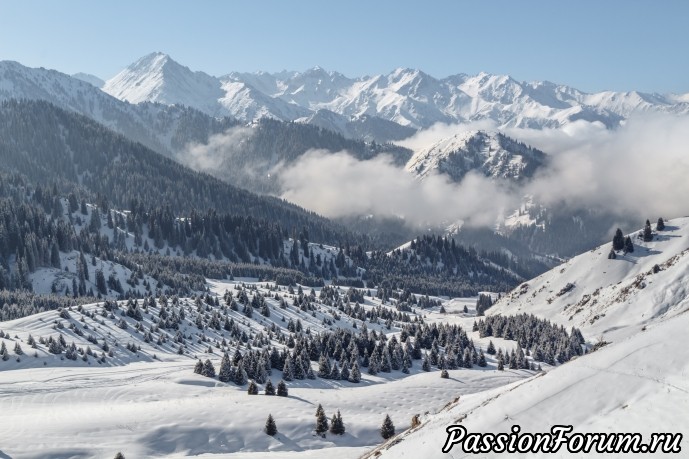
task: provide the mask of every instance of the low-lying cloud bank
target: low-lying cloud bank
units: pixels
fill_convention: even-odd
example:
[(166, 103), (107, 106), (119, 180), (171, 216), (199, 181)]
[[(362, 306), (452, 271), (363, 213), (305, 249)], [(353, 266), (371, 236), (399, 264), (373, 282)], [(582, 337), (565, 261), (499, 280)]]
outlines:
[[(668, 218), (689, 215), (689, 118), (655, 114), (633, 117), (617, 130), (608, 130), (598, 123), (578, 121), (558, 129), (506, 129), (505, 134), (549, 153), (550, 161), (530, 182), (517, 186), (491, 180), (476, 174), (470, 174), (460, 183), (452, 183), (445, 176), (436, 174), (419, 181), (384, 156), (360, 162), (344, 152), (309, 151), (294, 164), (281, 171), (282, 197), (327, 216), (332, 217), (372, 214), (379, 216), (401, 216), (414, 225), (434, 225), (463, 220), (468, 224), (478, 226), (492, 225), (501, 213), (515, 208), (524, 195), (533, 195), (537, 202), (550, 206), (567, 206), (571, 208), (594, 208), (617, 215), (632, 217), (661, 216)], [(469, 125), (437, 125), (400, 143), (411, 148), (424, 147), (435, 141), (469, 129), (493, 129), (489, 122)]]

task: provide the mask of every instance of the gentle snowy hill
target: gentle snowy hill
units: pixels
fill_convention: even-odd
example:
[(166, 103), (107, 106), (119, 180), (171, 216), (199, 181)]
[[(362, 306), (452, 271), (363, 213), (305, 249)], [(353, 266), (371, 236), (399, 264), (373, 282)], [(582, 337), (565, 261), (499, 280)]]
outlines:
[[(143, 100), (190, 105), (211, 115), (226, 114), (250, 121), (262, 115), (284, 120), (307, 119), (320, 110), (327, 110), (350, 119), (358, 119), (363, 116), (376, 117), (415, 129), (426, 128), (437, 122), (455, 123), (490, 119), (501, 127), (527, 127), (532, 128), (557, 127), (577, 120), (598, 121), (609, 127), (614, 127), (633, 113), (651, 111), (674, 113), (689, 113), (689, 105), (685, 95), (667, 95), (611, 91), (589, 94), (570, 87), (549, 82), (519, 82), (508, 76), (483, 73), (472, 76), (460, 74), (438, 79), (416, 69), (398, 68), (387, 74), (352, 78), (317, 67), (303, 72), (285, 71), (273, 74), (264, 72), (250, 73), (233, 72), (218, 78), (213, 78), (199, 72), (194, 73), (158, 52), (141, 59), (106, 84), (106, 91), (120, 98), (138, 102)], [(161, 71), (161, 61), (176, 70), (168, 73)], [(216, 95), (219, 87), (224, 94)], [(348, 135), (346, 129), (337, 132)]]
[[(8, 352), (8, 358), (0, 361), (0, 405), (5, 423), (1, 453), (16, 457), (110, 457), (120, 450), (128, 457), (180, 457), (203, 454), (207, 457), (287, 457), (288, 452), (300, 451), (299, 457), (321, 457), (325, 447), (332, 458), (355, 458), (380, 442), (379, 427), (387, 412), (400, 430), (409, 426), (413, 415), (439, 411), (452, 398), (508, 385), (537, 373), (532, 370), (497, 370), (495, 356), (488, 355), (486, 367), (449, 369), (447, 378), (441, 378), (437, 367), (423, 372), (420, 360), (415, 360), (407, 375), (399, 370), (372, 372), (362, 366), (360, 382), (320, 377), (296, 377), (287, 381), (288, 397), (266, 396), (259, 375), (276, 383), (287, 376), (280, 360), (290, 354), (294, 366), (311, 352), (308, 367), (316, 375), (321, 370), (316, 346), (327, 346), (333, 357), (362, 345), (366, 353), (369, 338), (376, 354), (379, 341), (382, 350), (399, 347), (401, 328), (421, 324), (422, 313), (430, 327), (418, 335), (430, 341), (430, 332), (445, 323), (462, 326), (478, 349), (485, 350), (490, 340), (470, 331), (476, 298), (446, 302), (447, 313), (438, 312), (437, 299), (412, 296), (383, 299), (347, 289), (336, 288), (298, 291), (265, 283), (238, 281), (211, 282), (211, 294), (194, 299), (159, 297), (136, 302), (102, 303), (46, 312), (0, 324), (0, 342)], [(247, 383), (227, 382), (193, 373), (196, 359), (208, 360), (217, 372), (224, 350), (233, 361), (232, 368), (256, 375), (261, 395), (247, 395)], [(345, 435), (315, 435), (313, 414), (321, 403), (329, 419), (339, 409), (346, 427)], [(274, 438), (262, 433), (268, 413), (277, 421), (278, 433)], [(362, 337), (344, 346), (332, 335), (351, 332)], [(493, 337), (494, 344), (509, 352), (516, 342)], [(270, 369), (254, 364), (269, 355)], [(41, 441), (28, 441), (40, 430)], [(444, 331), (436, 342), (449, 339)], [(468, 313), (459, 312), (468, 304), (471, 308)]]
[(492, 178), (505, 178), (517, 181), (531, 176), (537, 168), (543, 164), (546, 158), (544, 153), (497, 132), (467, 131), (439, 141), (432, 145), (416, 152), (406, 165), (405, 169), (419, 178), (423, 178), (434, 172), (444, 173), (451, 177), (453, 181), (460, 182), (469, 171), (476, 171)]
[[(449, 457), (440, 451), (447, 438), (446, 427), (460, 423), (470, 433), (509, 433), (513, 425), (519, 425), (522, 433), (548, 433), (553, 425), (573, 425), (573, 433), (639, 433), (643, 435), (643, 443), (649, 442), (652, 433), (679, 433), (684, 435), (680, 445), (683, 456), (689, 448), (689, 441), (686, 436), (689, 426), (685, 413), (689, 408), (689, 385), (685, 376), (689, 370), (689, 352), (686, 345), (686, 331), (689, 326), (689, 315), (683, 314), (664, 320), (659, 320), (643, 330), (639, 329), (633, 335), (540, 376), (492, 391), (463, 397), (448, 410), (437, 415), (426, 417), (419, 428), (402, 434), (379, 450), (382, 454), (372, 454), (364, 457), (395, 458), (440, 458)], [(584, 457), (581, 453), (569, 455), (564, 446), (557, 454), (530, 454), (523, 457)], [(473, 457), (468, 453), (463, 453), (459, 444), (450, 451), (450, 457)], [(593, 449), (590, 456), (611, 458), (625, 456), (621, 454), (599, 454)], [(484, 458), (501, 458), (506, 454), (488, 453), (480, 456)], [(670, 457), (660, 451), (642, 457)]]
[[(446, 412), (424, 419), (420, 428), (404, 433), (389, 445), (381, 448), (382, 456), (374, 455), (368, 457), (447, 457), (440, 451), (447, 437), (446, 426), (460, 423), (470, 432), (509, 433), (512, 425), (518, 424), (523, 432), (549, 432), (552, 425), (573, 425), (574, 432), (641, 433), (647, 443), (652, 432), (685, 433), (680, 445), (684, 453), (689, 447), (686, 436), (689, 426), (683, 413), (689, 408), (689, 386), (685, 377), (689, 367), (689, 353), (685, 344), (689, 324), (687, 287), (689, 279), (689, 218), (670, 220), (663, 231), (654, 231), (653, 241), (645, 242), (638, 238), (640, 231), (631, 234), (635, 248), (633, 253), (618, 253), (616, 259), (608, 259), (612, 245), (607, 244), (574, 258), (561, 266), (523, 285), (496, 303), (488, 312), (489, 316), (527, 313), (543, 317), (568, 327), (577, 326), (596, 350), (544, 375), (490, 392), (462, 398)], [(450, 454), (464, 458), (457, 445)], [(562, 450), (557, 457), (571, 457)], [(502, 457), (497, 454), (487, 454), (483, 457)], [(667, 457), (657, 452), (653, 457)]]
[(645, 242), (640, 238), (642, 231), (636, 231), (630, 234), (634, 246), (634, 252), (625, 254), (619, 251), (615, 259), (608, 258), (612, 247), (609, 243), (571, 259), (562, 265), (520, 286), (489, 310), (489, 314), (504, 314), (531, 313), (565, 325), (579, 327), (590, 342), (594, 343), (598, 340), (615, 341), (618, 337), (638, 333), (643, 326), (680, 313), (689, 305), (687, 301), (689, 280), (689, 218), (670, 220), (663, 231), (654, 231), (653, 241)]

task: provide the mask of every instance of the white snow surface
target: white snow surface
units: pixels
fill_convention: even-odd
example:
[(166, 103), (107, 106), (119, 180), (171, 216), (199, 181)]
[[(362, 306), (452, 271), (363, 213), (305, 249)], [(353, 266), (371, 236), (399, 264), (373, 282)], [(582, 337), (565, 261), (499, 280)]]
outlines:
[[(423, 372), (417, 360), (407, 377), (399, 371), (372, 376), (363, 371), (361, 384), (321, 379), (289, 381), (289, 397), (249, 396), (245, 388), (192, 373), (196, 358), (210, 359), (217, 368), (222, 353), (220, 348), (209, 354), (207, 348), (224, 334), (208, 327), (203, 333), (207, 341), (201, 341), (193, 325), (198, 309), (194, 302), (182, 298), (174, 310), (184, 309), (186, 317), (178, 330), (187, 337), (184, 354), (179, 356), (172, 329), (166, 343), (144, 342), (134, 319), (121, 314), (122, 308), (104, 316), (101, 303), (72, 309), (66, 319), (59, 311), (49, 311), (0, 324), (11, 359), (0, 362), (0, 454), (15, 458), (113, 457), (120, 450), (126, 457), (281, 458), (322, 458), (325, 450), (332, 458), (353, 458), (372, 450), (380, 441), (379, 428), (386, 413), (390, 415), (399, 431), (410, 427), (412, 415), (437, 412), (457, 396), (480, 392), (519, 381), (536, 374), (526, 370), (496, 371), (496, 360), (488, 355), (488, 368), (449, 370), (450, 379), (439, 378), (439, 371)], [(288, 309), (280, 309), (273, 298), (266, 299), (273, 310), (268, 319), (256, 311), (250, 320), (237, 310), (228, 313), (243, 330), (256, 333), (271, 326), (286, 327), (280, 317), (301, 322), (314, 333), (335, 327), (352, 328), (352, 319), (345, 315), (330, 326), (323, 321), (334, 319), (329, 308), (323, 305), (313, 316), (292, 306), (292, 297), (283, 288), (278, 294), (287, 296)], [(485, 348), (490, 340), (470, 331), (476, 299), (445, 301), (447, 314), (440, 314), (437, 307), (424, 312), (427, 322), (454, 322), (464, 327), (477, 346)], [(73, 361), (49, 353), (43, 343), (33, 349), (27, 343), (29, 333), (35, 339), (57, 337), (59, 332), (81, 349), (89, 345), (96, 355)], [(315, 409), (320, 402), (329, 418), (340, 409), (346, 428), (345, 436), (316, 436), (313, 431)], [(239, 279), (235, 281), (209, 281), (213, 295), (220, 295), (242, 283), (266, 293), (268, 284)], [(271, 438), (262, 432), (268, 414), (274, 415), (279, 433)], [(149, 330), (158, 314), (158, 305), (143, 313), (143, 330)], [(96, 360), (106, 339), (115, 354), (100, 363)], [(388, 331), (383, 324), (367, 323), (368, 329), (391, 334), (400, 332), (396, 325)], [(493, 338), (495, 345), (510, 351), (516, 343)], [(381, 306), (380, 300), (366, 296), (365, 309)], [(281, 379), (281, 372), (275, 369), (270, 377), (274, 384)], [(18, 342), (25, 353), (17, 355), (12, 351)], [(141, 348), (135, 353), (124, 347), (131, 343)], [(129, 325), (125, 330), (118, 325), (121, 319)], [(97, 345), (87, 340), (90, 334), (98, 340)], [(83, 337), (74, 331), (72, 324), (83, 331)], [(471, 309), (468, 314), (461, 312), (465, 304)]]
[[(689, 282), (689, 217), (668, 221), (665, 231), (656, 232), (653, 242), (642, 242), (633, 235), (635, 251), (611, 261), (607, 257), (611, 247), (609, 243), (582, 255), (516, 289), (489, 310), (489, 314), (531, 313), (568, 326), (578, 326), (593, 345), (603, 339), (607, 345), (541, 375), (490, 391), (465, 396), (447, 410), (424, 418), (420, 427), (401, 433), (368, 457), (397, 458), (478, 457), (465, 453), (458, 444), (446, 455), (440, 450), (447, 437), (446, 426), (460, 423), (470, 432), (509, 433), (513, 425), (518, 424), (523, 432), (549, 432), (552, 425), (571, 425), (577, 433), (641, 433), (646, 443), (655, 432), (683, 433), (682, 453), (672, 457), (683, 457), (689, 449), (689, 419), (686, 415), (689, 405), (689, 350), (686, 345), (686, 335), (689, 323), (687, 286)], [(585, 457), (562, 450), (555, 454), (532, 454), (524, 457)], [(568, 284), (576, 285), (569, 292), (556, 296)], [(593, 454), (597, 457), (619, 457), (623, 454)], [(658, 452), (641, 457), (671, 457)], [(484, 454), (479, 457), (507, 457), (499, 454)], [(661, 271), (652, 273), (656, 263)]]

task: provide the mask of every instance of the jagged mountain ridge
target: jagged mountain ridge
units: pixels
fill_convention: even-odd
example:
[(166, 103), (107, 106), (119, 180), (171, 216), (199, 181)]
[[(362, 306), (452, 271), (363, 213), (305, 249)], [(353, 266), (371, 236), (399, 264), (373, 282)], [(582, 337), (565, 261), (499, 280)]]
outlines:
[[(686, 95), (666, 95), (637, 92), (622, 92), (606, 91), (589, 94), (568, 86), (547, 82), (520, 82), (508, 76), (483, 73), (476, 75), (459, 74), (437, 79), (419, 70), (398, 68), (388, 74), (350, 78), (339, 73), (316, 67), (302, 72), (285, 71), (273, 74), (265, 72), (250, 73), (232, 72), (214, 79), (212, 97), (203, 92), (196, 93), (191, 102), (195, 108), (213, 107), (206, 112), (214, 115), (221, 113), (242, 119), (269, 116), (285, 120), (307, 118), (322, 109), (355, 120), (364, 116), (377, 117), (416, 129), (428, 127), (436, 122), (455, 123), (490, 119), (501, 127), (556, 127), (581, 119), (600, 122), (612, 128), (634, 113), (650, 111), (689, 113)], [(207, 75), (173, 63), (170, 57), (161, 53), (154, 53), (143, 57), (107, 82), (104, 90), (120, 98), (134, 101), (157, 100), (169, 103), (189, 103), (189, 89), (209, 80)], [(177, 71), (167, 77), (157, 64), (161, 61)], [(148, 81), (151, 85), (133, 86), (132, 81)], [(175, 85), (175, 81), (195, 82), (187, 86)], [(224, 95), (215, 98), (218, 89), (224, 91)]]
[(417, 151), (407, 163), (404, 169), (421, 179), (435, 171), (446, 174), (454, 181), (460, 182), (469, 171), (477, 171), (490, 178), (503, 178), (518, 181), (532, 176), (534, 171), (546, 162), (546, 154), (508, 137), (498, 132), (474, 131), (466, 131), (441, 140), (430, 146)]
[(197, 110), (183, 106), (174, 106), (156, 103), (129, 104), (107, 94), (94, 85), (94, 81), (85, 76), (77, 74), (73, 77), (56, 71), (42, 68), (30, 68), (13, 61), (0, 61), (0, 102), (12, 99), (43, 100), (63, 109), (81, 114), (130, 139), (167, 156), (171, 156), (191, 142), (207, 142), (210, 135), (222, 132), (237, 123), (233, 120), (213, 118)]

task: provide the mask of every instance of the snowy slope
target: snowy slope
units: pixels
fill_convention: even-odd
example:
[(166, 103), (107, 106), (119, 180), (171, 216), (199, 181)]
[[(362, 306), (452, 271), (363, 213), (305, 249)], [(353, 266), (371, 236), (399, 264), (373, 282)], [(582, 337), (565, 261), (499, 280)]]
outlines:
[[(489, 309), (488, 315), (530, 313), (569, 326), (579, 327), (590, 343), (608, 342), (597, 350), (537, 377), (492, 391), (463, 398), (446, 412), (425, 418), (420, 427), (398, 437), (391, 447), (381, 447), (381, 457), (448, 457), (440, 451), (447, 436), (445, 430), (448, 425), (460, 423), (470, 432), (508, 433), (512, 425), (518, 424), (523, 432), (549, 432), (552, 425), (572, 425), (575, 432), (640, 432), (647, 442), (653, 432), (683, 433), (682, 454), (689, 450), (689, 422), (684, 414), (689, 407), (689, 387), (686, 376), (689, 371), (689, 351), (686, 346), (686, 331), (689, 326), (689, 306), (687, 289), (689, 275), (689, 218), (670, 220), (664, 231), (656, 232), (652, 242), (642, 242), (632, 233), (635, 251), (611, 260), (607, 258), (611, 245), (607, 244), (579, 256), (518, 288)], [(456, 457), (466, 457), (457, 446), (451, 453)], [(556, 457), (583, 457), (561, 451)], [(643, 457), (668, 457), (658, 453)], [(497, 454), (487, 454), (481, 457), (503, 457)], [(595, 457), (620, 457), (612, 454)], [(550, 457), (543, 454), (528, 457)]]
[[(608, 259), (611, 242), (573, 258), (562, 265), (520, 286), (490, 309), (488, 314), (515, 314), (525, 312), (535, 314), (566, 326), (575, 326), (581, 329), (587, 339), (593, 343), (600, 339), (611, 341), (636, 333), (645, 325), (682, 312), (687, 306), (689, 278), (689, 218), (669, 220), (664, 231), (657, 232), (651, 242), (645, 242), (638, 237), (640, 230), (630, 234), (635, 248), (634, 252), (625, 254), (619, 251), (616, 259)], [(659, 271), (654, 273), (657, 264)]]
[[(202, 127), (207, 120), (192, 119), (206, 116), (186, 108), (150, 103), (131, 104), (113, 97), (96, 87), (94, 80), (81, 76), (71, 76), (52, 70), (41, 68), (30, 68), (13, 61), (0, 61), (0, 102), (11, 99), (45, 100), (63, 109), (81, 114), (162, 154), (169, 156), (188, 143), (190, 135), (197, 136), (199, 132), (192, 131), (190, 126), (181, 126), (185, 122), (194, 122)], [(201, 131), (201, 139), (215, 132)], [(182, 145), (178, 145), (180, 134), (186, 136)], [(190, 95), (196, 91), (189, 91)]]
[(474, 170), (492, 178), (505, 178), (516, 180), (527, 178), (545, 161), (545, 154), (496, 132), (474, 131), (466, 131), (441, 140), (430, 146), (417, 151), (405, 166), (406, 170), (419, 178), (423, 178), (432, 173), (437, 172), (446, 174), (451, 177), (453, 181), (459, 182), (469, 171)]
[[(414, 414), (435, 413), (456, 396), (479, 392), (519, 381), (535, 373), (527, 370), (496, 371), (496, 361), (489, 355), (487, 368), (449, 370), (450, 379), (439, 378), (439, 371), (423, 372), (416, 362), (407, 376), (398, 371), (370, 375), (364, 371), (360, 383), (309, 378), (288, 382), (289, 397), (248, 396), (245, 387), (193, 374), (195, 358), (210, 359), (217, 368), (223, 348), (247, 350), (263, 339), (282, 350), (285, 346), (277, 338), (287, 332), (287, 323), (299, 320), (312, 334), (340, 327), (351, 330), (356, 321), (360, 330), (364, 323), (318, 301), (312, 315), (293, 304), (296, 295), (263, 283), (246, 282), (249, 295), (264, 293), (272, 313), (268, 318), (256, 311), (251, 318), (224, 306), (223, 294), (227, 289), (237, 297), (237, 282), (212, 282), (212, 294), (219, 297), (221, 307), (202, 301), (168, 298), (168, 316), (186, 315), (177, 328), (160, 326), (161, 304), (158, 300), (141, 309), (141, 322), (124, 314), (126, 304), (108, 313), (100, 303), (64, 312), (51, 311), (0, 324), (0, 341), (6, 345), (11, 358), (0, 362), (0, 408), (3, 414), (1, 452), (12, 457), (110, 457), (120, 450), (128, 457), (184, 457), (192, 454), (207, 457), (321, 457), (325, 447), (331, 457), (357, 457), (380, 442), (378, 429), (386, 412), (400, 429), (408, 427)], [(320, 402), (330, 418), (339, 408), (345, 421), (345, 436), (316, 436), (313, 431), (314, 411)], [(450, 322), (470, 327), (474, 317), (457, 312), (466, 304), (475, 304), (475, 299), (447, 303), (448, 314), (439, 314), (436, 308), (423, 311), (430, 323)], [(74, 361), (47, 351), (47, 345), (39, 342), (34, 349), (28, 343), (29, 333), (37, 341), (62, 336), (84, 352)], [(198, 320), (207, 324), (210, 315), (224, 314), (253, 340), (247, 344), (209, 325), (199, 329)], [(370, 333), (398, 334), (398, 322), (390, 329), (374, 320), (366, 323)], [(272, 438), (261, 432), (269, 413), (276, 418), (279, 434)], [(368, 296), (362, 304), (366, 310), (381, 307), (394, 310), (394, 305)], [(506, 349), (514, 348), (514, 342), (495, 339), (495, 344)], [(469, 332), (477, 345), (485, 348), (488, 340)], [(287, 299), (287, 307), (282, 309), (272, 295)], [(270, 378), (275, 384), (283, 375), (275, 368)], [(24, 353), (18, 356), (12, 351), (18, 342)], [(110, 350), (102, 350), (105, 341)]]
[[(159, 53), (144, 57), (107, 82), (105, 90), (120, 98), (133, 101), (156, 100), (167, 103), (187, 104), (213, 115), (222, 113), (249, 120), (265, 116), (286, 120), (308, 117), (320, 110), (326, 110), (348, 118), (357, 119), (363, 116), (375, 117), (416, 129), (428, 127), (437, 122), (453, 123), (490, 119), (500, 127), (557, 127), (579, 119), (600, 122), (609, 127), (614, 127), (634, 113), (652, 111), (675, 113), (689, 113), (688, 95), (668, 95), (607, 91), (589, 94), (570, 87), (549, 82), (519, 82), (508, 76), (483, 73), (471, 76), (459, 73), (439, 80), (417, 69), (399, 68), (387, 74), (351, 78), (338, 73), (317, 67), (302, 72), (286, 71), (273, 74), (265, 72), (249, 73), (233, 72), (218, 78), (191, 71)], [(176, 70), (165, 74), (156, 63), (163, 62)], [(223, 95), (217, 96), (217, 88), (222, 88)]]
[[(576, 433), (641, 433), (645, 443), (655, 432), (682, 433), (684, 437), (680, 444), (683, 453), (670, 456), (682, 458), (689, 448), (689, 422), (685, 414), (689, 407), (689, 386), (686, 375), (689, 370), (689, 351), (686, 345), (686, 331), (689, 326), (689, 315), (683, 314), (665, 320), (659, 320), (645, 330), (553, 370), (544, 375), (489, 392), (463, 397), (449, 410), (438, 415), (426, 417), (415, 432), (405, 433), (395, 439), (398, 443), (388, 449), (382, 448), (382, 455), (365, 457), (398, 458), (436, 458), (449, 457), (440, 451), (447, 437), (445, 429), (450, 425), (460, 423), (471, 433), (480, 432), (509, 433), (513, 425), (518, 424), (523, 432), (537, 433), (549, 432), (552, 425), (572, 425)], [(524, 457), (585, 457), (581, 454), (568, 454), (564, 448), (556, 454), (531, 454)], [(457, 444), (451, 451), (451, 457), (476, 457), (463, 451)], [(590, 457), (620, 457), (624, 454), (596, 454), (594, 450)], [(507, 455), (494, 453), (479, 456), (484, 458), (503, 457)], [(659, 452), (641, 457), (671, 457)]]
[(169, 105), (176, 104), (186, 105), (212, 114), (216, 107), (216, 102), (223, 94), (218, 81), (214, 78), (202, 72), (194, 72), (171, 59), (165, 54), (157, 52), (144, 56), (113, 77), (102, 87), (103, 91), (121, 100), (130, 102), (135, 104), (143, 101), (158, 102)]

